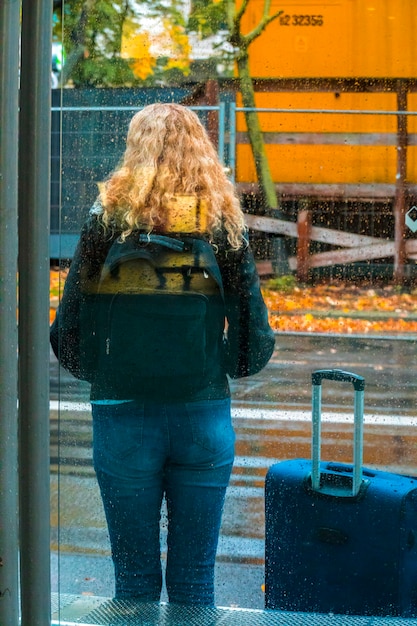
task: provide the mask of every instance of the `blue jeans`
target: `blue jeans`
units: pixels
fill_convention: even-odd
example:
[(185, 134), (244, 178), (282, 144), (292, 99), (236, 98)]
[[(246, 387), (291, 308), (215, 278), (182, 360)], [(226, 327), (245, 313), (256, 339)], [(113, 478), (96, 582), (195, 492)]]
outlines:
[(170, 602), (199, 605), (214, 605), (214, 567), (225, 494), (230, 477), (234, 456), (234, 433), (231, 421), (230, 399), (225, 399), (173, 404), (153, 404), (134, 402), (109, 405), (93, 404), (93, 456), (108, 526), (115, 572), (116, 598), (134, 598), (144, 601), (159, 601), (162, 585), (160, 534), (161, 505), (165, 495), (168, 520), (166, 586)]

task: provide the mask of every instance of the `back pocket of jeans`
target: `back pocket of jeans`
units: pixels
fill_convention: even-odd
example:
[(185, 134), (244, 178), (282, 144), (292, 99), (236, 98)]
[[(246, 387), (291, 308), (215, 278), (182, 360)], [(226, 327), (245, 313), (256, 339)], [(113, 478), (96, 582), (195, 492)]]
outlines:
[(235, 436), (230, 415), (230, 404), (228, 400), (214, 400), (210, 401), (190, 403), (186, 404), (191, 427), (192, 437), (194, 443), (212, 452), (219, 453), (234, 445)]
[(103, 406), (98, 410), (94, 410), (94, 441), (95, 455), (103, 456), (120, 460), (124, 459), (135, 453), (142, 445), (143, 434), (144, 412), (143, 405), (139, 405), (135, 403), (124, 403), (119, 405)]

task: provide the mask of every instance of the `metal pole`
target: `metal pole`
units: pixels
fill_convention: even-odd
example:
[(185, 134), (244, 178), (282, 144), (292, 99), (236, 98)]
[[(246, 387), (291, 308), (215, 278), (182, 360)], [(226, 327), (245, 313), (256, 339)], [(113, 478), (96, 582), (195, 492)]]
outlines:
[(219, 102), (219, 108), (218, 131), (218, 156), (224, 166), (225, 164), (225, 102)]
[(230, 102), (229, 107), (229, 150), (228, 161), (229, 167), (231, 171), (230, 178), (234, 184), (236, 177), (236, 106), (234, 102)]
[[(405, 276), (405, 268), (407, 261), (407, 256), (405, 246), (405, 234), (406, 226), (405, 222), (406, 206), (407, 184), (407, 154), (408, 132), (407, 115), (399, 115), (397, 119), (397, 163), (396, 190), (394, 206), (395, 229), (394, 254), (394, 279), (397, 284), (403, 284)], [(397, 89), (397, 107), (398, 111), (407, 112), (407, 84), (403, 81), (399, 79)]]
[(0, 625), (17, 626), (19, 617), (18, 562), (18, 479), (17, 382), (17, 306), (16, 287), (18, 240), (17, 234), (18, 136), (18, 74), (19, 66), (20, 2), (0, 1), (0, 202), (0, 214), (2, 224), (0, 230)]
[(22, 57), (20, 100), (19, 171), (19, 412), (20, 543), (22, 626), (45, 626), (50, 623), (50, 507), (49, 464), (49, 249), (51, 98), (52, 0), (22, 0)]

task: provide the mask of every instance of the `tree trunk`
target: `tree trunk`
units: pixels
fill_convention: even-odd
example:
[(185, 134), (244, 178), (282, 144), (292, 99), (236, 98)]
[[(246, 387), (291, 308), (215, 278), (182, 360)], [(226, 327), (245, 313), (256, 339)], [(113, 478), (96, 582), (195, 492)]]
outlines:
[(83, 58), (85, 50), (86, 30), (88, 15), (92, 7), (94, 0), (85, 0), (77, 26), (73, 31), (70, 36), (73, 43), (73, 47), (66, 60), (63, 66), (60, 80), (62, 86), (65, 86), (68, 81), (71, 77), (79, 61)]
[[(262, 203), (268, 216), (282, 219), (286, 219), (279, 207), (277, 195), (267, 156), (262, 132), (257, 111), (245, 111), (245, 118), (260, 190)], [(255, 93), (249, 69), (249, 62), (247, 50), (241, 51), (237, 59), (239, 83), (244, 108), (255, 109)], [(279, 236), (272, 239), (273, 268), (277, 275), (285, 275), (290, 273), (288, 243), (286, 239)]]
[[(266, 212), (269, 213), (271, 209), (278, 209), (278, 201), (274, 183), (272, 178), (258, 115), (257, 111), (244, 111), (249, 138), (254, 160), (257, 177), (259, 184), (263, 203), (266, 207)], [(237, 63), (239, 81), (243, 104), (245, 108), (255, 109), (256, 105), (255, 100), (255, 93), (251, 76), (249, 70), (249, 60), (247, 50), (238, 56)]]

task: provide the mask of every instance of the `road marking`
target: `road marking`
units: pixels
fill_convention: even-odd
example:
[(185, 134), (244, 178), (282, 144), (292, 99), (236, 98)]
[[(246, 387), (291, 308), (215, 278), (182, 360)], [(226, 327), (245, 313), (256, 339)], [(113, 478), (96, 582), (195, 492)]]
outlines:
[[(311, 411), (290, 409), (244, 408), (232, 407), (232, 417), (236, 419), (258, 420), (311, 422)], [(364, 419), (364, 424), (374, 424), (384, 426), (417, 426), (417, 417), (401, 415), (365, 414)], [(64, 412), (91, 412), (91, 407), (90, 403), (83, 402), (63, 401), (50, 401), (50, 410)], [(339, 423), (348, 423), (353, 422), (353, 412), (329, 412), (323, 411), (322, 416), (322, 422)]]
[[(311, 411), (288, 409), (277, 410), (271, 409), (263, 409), (233, 408), (232, 413), (234, 418), (266, 420), (287, 421), (311, 422)], [(365, 424), (404, 426), (404, 425), (417, 426), (417, 417), (413, 417), (401, 415), (395, 416), (380, 414), (365, 414), (364, 419)], [(328, 412), (324, 411), (322, 414), (322, 422), (347, 423), (353, 422), (353, 412)]]

